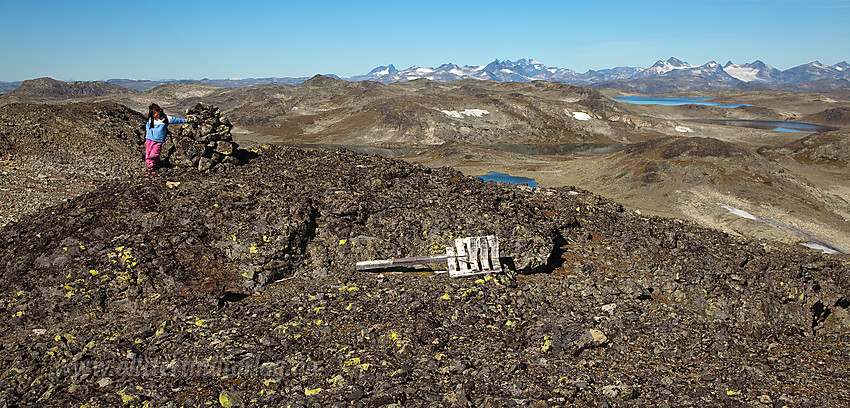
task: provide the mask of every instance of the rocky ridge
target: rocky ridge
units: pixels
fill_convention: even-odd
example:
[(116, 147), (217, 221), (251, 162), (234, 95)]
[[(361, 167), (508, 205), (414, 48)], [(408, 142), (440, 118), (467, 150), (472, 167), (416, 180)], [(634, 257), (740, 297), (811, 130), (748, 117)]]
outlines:
[(82, 102), (56, 105), (22, 103), (0, 106), (0, 173), (3, 177), (0, 186), (0, 225), (16, 220), (24, 214), (56, 204), (94, 189), (102, 183), (117, 177), (131, 177), (143, 171), (144, 142), (143, 115), (116, 103), (94, 103)]
[(31, 80), (23, 81), (20, 86), (7, 94), (11, 98), (28, 98), (26, 99), (39, 98), (70, 97), (76, 98), (89, 97), (98, 97), (119, 94), (132, 94), (137, 92), (137, 91), (118, 85), (100, 81), (81, 81), (65, 82), (46, 77)]
[[(848, 398), (848, 262), (846, 256), (829, 256), (770, 242), (744, 240), (675, 219), (640, 216), (613, 202), (576, 188), (543, 189), (484, 182), (449, 169), (436, 169), (345, 151), (267, 148), (246, 164), (207, 174), (179, 167), (164, 170), (161, 177), (116, 179), (91, 192), (0, 229), (1, 315), (6, 330), (0, 339), (0, 402), (8, 405), (95, 406), (117, 405), (328, 406), (534, 406), (751, 405), (841, 406)], [(358, 260), (438, 253), (454, 237), (497, 233), (510, 273), (459, 279), (422, 272), (357, 273), (352, 266)]]

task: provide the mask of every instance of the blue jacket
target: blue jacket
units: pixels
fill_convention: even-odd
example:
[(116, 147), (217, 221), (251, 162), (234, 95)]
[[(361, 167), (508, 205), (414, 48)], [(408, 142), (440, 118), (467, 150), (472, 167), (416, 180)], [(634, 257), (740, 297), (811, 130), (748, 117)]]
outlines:
[(186, 119), (177, 118), (166, 115), (167, 121), (160, 119), (153, 120), (153, 126), (151, 126), (151, 121), (147, 121), (145, 126), (146, 130), (146, 139), (161, 143), (165, 141), (167, 130), (167, 124), (176, 123), (188, 123)]

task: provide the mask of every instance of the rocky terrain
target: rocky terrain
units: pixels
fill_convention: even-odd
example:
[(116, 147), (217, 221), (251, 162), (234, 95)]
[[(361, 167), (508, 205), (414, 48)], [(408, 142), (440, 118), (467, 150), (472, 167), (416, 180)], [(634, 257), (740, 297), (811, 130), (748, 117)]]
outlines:
[(140, 113), (115, 103), (81, 103), (50, 105), (23, 103), (0, 106), (0, 173), (2, 177), (0, 200), (0, 223), (4, 224), (18, 219), (21, 215), (54, 205), (94, 189), (97, 185), (118, 177), (129, 177), (143, 171), (144, 144), (143, 123), (145, 119)]
[(81, 81), (65, 82), (46, 77), (33, 80), (23, 81), (20, 86), (10, 92), (7, 97), (11, 99), (20, 98), (28, 99), (33, 98), (66, 98), (99, 97), (121, 94), (129, 94), (136, 93), (136, 91), (118, 85), (100, 81)]
[[(422, 80), (400, 83), (348, 82), (318, 75), (300, 86), (272, 85), (238, 88), (219, 88), (203, 83), (171, 83), (143, 92), (134, 91), (78, 98), (86, 84), (70, 84), (65, 96), (48, 97), (34, 91), (50, 86), (50, 80), (34, 80), (15, 95), (0, 96), (0, 105), (23, 101), (64, 105), (68, 100), (90, 103), (118, 103), (142, 112), (152, 100), (176, 115), (199, 103), (219, 106), (223, 115), (232, 120), (232, 138), (241, 142), (283, 144), (301, 146), (341, 146), (388, 156), (397, 156), (432, 167), (451, 166), (473, 176), (495, 171), (532, 178), (547, 187), (579, 185), (644, 213), (684, 218), (729, 232), (792, 243), (819, 241), (848, 252), (850, 183), (844, 171), (846, 112), (850, 99), (845, 89), (823, 93), (751, 92), (742, 91), (678, 94), (678, 96), (713, 96), (717, 102), (749, 104), (733, 109), (692, 104), (680, 106), (632, 105), (612, 99), (625, 94), (609, 89), (599, 91), (572, 85), (545, 82), (507, 83), (470, 80), (444, 83)], [(743, 154), (695, 156), (688, 154), (659, 158), (657, 149), (626, 149), (631, 145), (661, 138), (681, 146), (691, 142), (708, 143), (717, 139)], [(805, 121), (823, 125), (821, 133), (810, 135), (759, 128), (724, 125), (721, 120)], [(735, 216), (722, 206), (735, 208), (789, 227), (785, 229)], [(818, 152), (802, 142), (807, 138), (817, 140)], [(808, 160), (813, 153), (822, 159)]]
[[(781, 244), (737, 238), (681, 220), (638, 215), (611, 201), (578, 188), (530, 188), (478, 180), (447, 168), (437, 169), (353, 152), (270, 147), (256, 149), (257, 156), (243, 165), (212, 173), (182, 167), (166, 168), (159, 177), (117, 176), (83, 195), (25, 217), (0, 229), (2, 277), (0, 311), (6, 329), (0, 339), (0, 401), (7, 406), (508, 406), (669, 406), (692, 405), (773, 406), (842, 406), (850, 395), (848, 384), (848, 259)], [(427, 271), (355, 272), (356, 261), (438, 253), (455, 237), (498, 234), (506, 273), (454, 279)]]
[[(827, 255), (796, 245), (802, 238), (786, 230), (732, 214), (719, 203), (801, 230), (811, 238), (845, 248), (848, 193), (845, 168), (850, 152), (843, 124), (844, 94), (718, 93), (718, 100), (748, 98), (754, 106), (738, 108), (628, 106), (609, 98), (610, 93), (556, 83), (507, 84), (467, 81), (445, 84), (416, 81), (404, 84), (348, 83), (318, 76), (299, 87), (276, 85), (229, 91), (197, 83), (167, 85), (145, 92), (68, 98), (44, 96), (0, 97), (2, 199), (0, 320), (7, 329), (0, 338), (0, 402), (6, 406), (631, 406), (842, 406), (847, 399), (850, 328), (847, 255)], [(455, 238), (497, 234), (506, 273), (452, 279), (429, 268), (356, 273), (356, 261), (443, 253)], [(190, 125), (172, 128), (167, 166), (152, 178), (142, 169), (142, 109), (153, 99), (175, 116), (193, 115)], [(808, 136), (695, 122), (718, 116), (739, 119), (808, 119), (837, 128)], [(547, 141), (619, 147), (615, 153), (571, 156), (532, 155), (486, 149), (485, 145), (525, 142), (544, 148)], [(413, 147), (402, 161), (340, 149), (259, 146), (254, 140), (296, 143), (352, 143), (361, 147)], [(537, 179), (541, 189), (483, 181), (471, 176), (494, 170)], [(232, 143), (233, 159), (214, 155), (221, 141)]]

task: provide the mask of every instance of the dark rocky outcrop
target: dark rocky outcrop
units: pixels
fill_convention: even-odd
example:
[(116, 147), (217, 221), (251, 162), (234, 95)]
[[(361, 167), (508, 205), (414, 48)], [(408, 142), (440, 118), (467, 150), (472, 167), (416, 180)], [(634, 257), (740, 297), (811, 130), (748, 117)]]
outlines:
[(717, 157), (721, 158), (732, 157), (740, 157), (750, 154), (746, 150), (731, 143), (712, 138), (698, 137), (691, 137), (687, 138), (677, 137), (664, 137), (633, 144), (625, 149), (625, 153), (645, 155), (650, 154), (656, 154), (662, 158), (667, 159), (673, 159), (682, 156), (699, 157)]
[(827, 109), (817, 113), (803, 117), (801, 120), (819, 123), (823, 123), (837, 125), (846, 125), (850, 124), (850, 108), (846, 107), (839, 107), (835, 108)]
[[(113, 181), (90, 193), (0, 229), (0, 319), (5, 329), (0, 339), (0, 403), (8, 405), (93, 406), (139, 405), (304, 406), (536, 406), (753, 405), (843, 406), (848, 390), (848, 266), (846, 256), (829, 256), (776, 243), (745, 240), (674, 219), (641, 216), (603, 198), (575, 188), (537, 189), (482, 181), (448, 169), (436, 169), (345, 151), (269, 148), (245, 165), (209, 174), (183, 167), (165, 168), (160, 176)], [(498, 234), (509, 273), (460, 279), (419, 272), (377, 274), (354, 272), (355, 261), (442, 252), (453, 237)]]

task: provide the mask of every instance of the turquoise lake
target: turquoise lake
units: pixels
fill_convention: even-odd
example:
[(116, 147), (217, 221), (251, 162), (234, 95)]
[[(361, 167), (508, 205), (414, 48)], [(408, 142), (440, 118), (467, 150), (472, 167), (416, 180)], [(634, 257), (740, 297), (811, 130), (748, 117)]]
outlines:
[(482, 180), (487, 181), (495, 181), (507, 183), (512, 184), (526, 184), (533, 187), (539, 185), (534, 179), (523, 177), (513, 176), (506, 174), (495, 172), (489, 172), (487, 175), (479, 176)]
[(618, 97), (612, 98), (618, 101), (634, 104), (647, 104), (671, 106), (676, 106), (688, 104), (693, 104), (727, 108), (734, 108), (742, 106), (752, 106), (747, 104), (729, 104), (710, 102), (707, 101), (715, 98), (707, 97), (662, 97), (640, 96), (628, 96), (624, 97)]
[(784, 132), (803, 133), (812, 133), (837, 129), (833, 127), (803, 122), (781, 121), (738, 120), (728, 119), (705, 119), (703, 120), (692, 120), (695, 122), (717, 124), (729, 126), (736, 126), (760, 129)]

